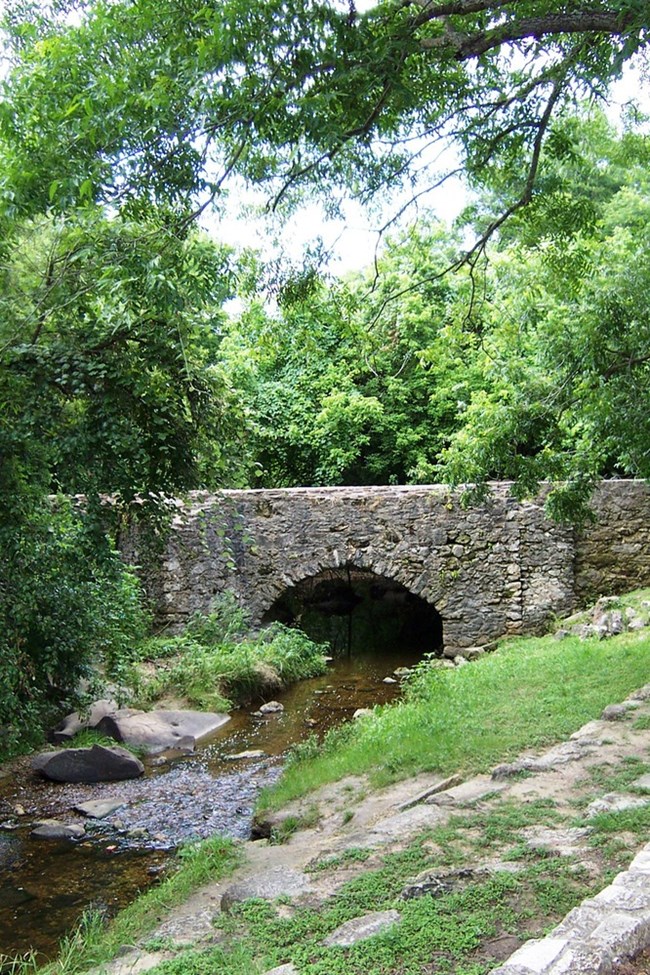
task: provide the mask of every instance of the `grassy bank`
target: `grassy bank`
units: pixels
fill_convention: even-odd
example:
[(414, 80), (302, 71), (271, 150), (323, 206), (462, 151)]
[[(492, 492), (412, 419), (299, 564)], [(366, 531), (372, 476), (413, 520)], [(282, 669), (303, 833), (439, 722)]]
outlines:
[(505, 641), (496, 652), (468, 666), (452, 670), (421, 666), (407, 688), (405, 700), (330, 733), (323, 744), (311, 739), (295, 749), (281, 782), (262, 793), (258, 806), (260, 811), (276, 808), (327, 783), (350, 775), (369, 774), (374, 786), (424, 771), (476, 773), (517, 754), (524, 749), (541, 747), (566, 737), (587, 721), (598, 716), (605, 705), (620, 700), (647, 681), (650, 673), (650, 635), (645, 629), (598, 641), (570, 636), (560, 641), (553, 636)]
[(288, 628), (276, 623), (256, 632), (251, 630), (248, 617), (234, 599), (226, 596), (221, 599), (210, 614), (194, 616), (180, 636), (150, 638), (135, 649), (129, 666), (122, 675), (126, 684), (134, 689), (137, 703), (144, 706), (166, 697), (180, 699), (202, 710), (227, 711), (235, 704), (246, 703), (256, 698), (273, 693), (294, 682), (324, 673), (326, 669), (325, 654), (328, 648), (315, 643), (299, 630)]
[(159, 885), (146, 892), (107, 924), (100, 913), (86, 912), (77, 930), (62, 942), (59, 956), (56, 961), (41, 967), (35, 957), (13, 962), (0, 956), (0, 970), (9, 972), (13, 975), (25, 975), (37, 971), (42, 975), (73, 975), (101, 965), (112, 959), (126, 946), (135, 944), (158, 925), (166, 913), (186, 901), (195, 890), (207, 883), (228, 875), (238, 866), (242, 858), (242, 848), (229, 839), (217, 836), (188, 846), (178, 852), (178, 868)]

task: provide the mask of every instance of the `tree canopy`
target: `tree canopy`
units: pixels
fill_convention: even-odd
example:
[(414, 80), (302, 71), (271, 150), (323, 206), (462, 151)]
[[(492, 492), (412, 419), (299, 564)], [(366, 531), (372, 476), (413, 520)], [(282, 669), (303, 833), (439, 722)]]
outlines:
[[(386, 241), (376, 269), (332, 284), (314, 280), (308, 294), (287, 295), (274, 314), (254, 299), (225, 339), (223, 350), (234, 383), (248, 399), (255, 429), (250, 444), (261, 484), (380, 483), (446, 480), (477, 485), (480, 493), (488, 479), (512, 479), (519, 494), (533, 493), (544, 478), (561, 484), (551, 495), (555, 514), (574, 518), (587, 500), (595, 480), (602, 476), (650, 476), (648, 410), (650, 399), (648, 286), (650, 282), (648, 136), (631, 131), (619, 136), (600, 111), (567, 118), (554, 129), (567, 151), (545, 161), (538, 176), (543, 192), (504, 228), (487, 264), (451, 275), (443, 273), (459, 248), (459, 236), (434, 223), (424, 223)], [(500, 203), (487, 193), (474, 207), (479, 226)]]
[(3, 162), (5, 206), (23, 212), (66, 207), (90, 198), (130, 212), (155, 204), (172, 206), (186, 219), (223, 193), (229, 175), (236, 172), (263, 186), (276, 207), (307, 185), (319, 191), (344, 185), (365, 199), (407, 182), (417, 196), (449, 175), (438, 161), (438, 152), (452, 141), (461, 151), (460, 169), (477, 184), (500, 176), (509, 186), (502, 210), (485, 230), (495, 230), (504, 217), (531, 200), (545, 144), (553, 145), (551, 121), (565, 108), (588, 96), (604, 97), (609, 84), (635, 54), (647, 55), (649, 10), (644, 0), (619, 0), (563, 3), (555, 0), (383, 0), (364, 12), (334, 0), (266, 0), (252, 4), (236, 0), (200, 3), (166, 0), (152, 3), (106, 0), (61, 0), (45, 5), (14, 0), (5, 21), (16, 53), (0, 127), (12, 148)]

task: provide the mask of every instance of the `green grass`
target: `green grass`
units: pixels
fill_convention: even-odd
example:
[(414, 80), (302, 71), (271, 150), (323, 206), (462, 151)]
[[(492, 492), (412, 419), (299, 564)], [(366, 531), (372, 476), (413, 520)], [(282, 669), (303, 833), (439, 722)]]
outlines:
[(584, 798), (585, 805), (606, 792), (614, 792), (630, 788), (633, 781), (650, 771), (650, 765), (639, 757), (633, 756), (625, 756), (614, 766), (608, 764), (593, 766), (586, 770), (589, 778), (597, 788), (597, 792)]
[(228, 838), (217, 836), (183, 848), (178, 852), (179, 868), (158, 886), (149, 890), (107, 924), (99, 914), (87, 911), (75, 932), (62, 941), (57, 961), (40, 968), (33, 957), (13, 962), (0, 956), (0, 968), (6, 968), (14, 975), (26, 975), (37, 970), (40, 975), (78, 975), (113, 958), (126, 946), (132, 945), (156, 927), (171, 909), (187, 900), (194, 890), (210, 881), (214, 881), (232, 872), (241, 863), (241, 849)]
[(119, 742), (114, 739), (109, 737), (94, 729), (83, 729), (74, 735), (71, 739), (62, 742), (56, 747), (65, 749), (80, 748), (89, 748), (96, 745), (108, 748), (113, 748), (117, 745), (136, 756), (142, 758), (148, 755), (147, 748), (130, 745), (124, 742)]
[(149, 640), (139, 659), (156, 663), (155, 675), (138, 677), (138, 667), (133, 668), (132, 675), (138, 703), (147, 704), (169, 694), (183, 698), (198, 708), (216, 711), (228, 711), (236, 703), (244, 703), (264, 694), (275, 692), (294, 682), (324, 673), (327, 667), (325, 659), (326, 648), (313, 642), (301, 631), (274, 624), (256, 634), (243, 637), (226, 636), (221, 642), (207, 643), (210, 631), (206, 626), (179, 636), (162, 640)]
[[(515, 875), (505, 872), (470, 879), (459, 889), (435, 898), (429, 895), (405, 900), (400, 897), (404, 884), (421, 870), (440, 867), (421, 838), (402, 851), (385, 856), (380, 867), (352, 879), (320, 907), (298, 907), (288, 916), (281, 915), (276, 904), (252, 899), (238, 906), (232, 914), (220, 916), (217, 923), (223, 943), (205, 950), (187, 952), (155, 969), (156, 975), (252, 975), (291, 961), (303, 975), (419, 975), (422, 971), (453, 972), (457, 975), (484, 975), (495, 966), (486, 941), (503, 933), (539, 935), (545, 926), (569, 909), (589, 891), (582, 878), (576, 877), (571, 864), (558, 859), (540, 858)], [(383, 933), (350, 948), (326, 947), (320, 942), (339, 925), (366, 912), (395, 908), (401, 913), (400, 923)]]
[(343, 865), (356, 862), (365, 862), (371, 855), (372, 851), (367, 848), (361, 848), (353, 847), (345, 850), (340, 854), (326, 857), (317, 860), (312, 863), (306, 868), (308, 872), (316, 873), (336, 869)]
[(650, 666), (650, 636), (643, 632), (631, 632), (603, 641), (568, 638), (558, 641), (551, 637), (508, 640), (494, 653), (466, 667), (450, 670), (422, 668), (408, 688), (406, 701), (376, 710), (374, 715), (331, 732), (322, 745), (311, 747), (309, 742), (297, 750), (281, 781), (261, 795), (258, 810), (275, 808), (322, 785), (351, 775), (368, 774), (375, 786), (424, 771), (476, 773), (515, 756), (524, 749), (543, 747), (567, 737), (585, 722), (598, 716), (606, 705), (621, 699), (646, 682)]

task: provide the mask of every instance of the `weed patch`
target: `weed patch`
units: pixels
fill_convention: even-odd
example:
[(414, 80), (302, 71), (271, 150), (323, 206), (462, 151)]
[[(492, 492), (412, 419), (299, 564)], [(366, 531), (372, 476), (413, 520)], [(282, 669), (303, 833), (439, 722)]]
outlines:
[[(247, 951), (250, 959), (261, 963), (258, 971), (292, 961), (303, 975), (421, 975), (426, 972), (485, 973), (495, 966), (488, 943), (504, 934), (541, 933), (545, 924), (576, 902), (589, 889), (573, 877), (566, 863), (553, 860), (537, 865), (517, 875), (499, 871), (454, 893), (403, 900), (398, 896), (406, 880), (432, 861), (422, 839), (400, 853), (387, 855), (379, 869), (353, 879), (319, 909), (300, 908), (290, 917), (279, 917), (275, 905), (255, 899), (240, 905), (224, 925), (233, 943)], [(402, 920), (384, 933), (349, 948), (325, 947), (321, 941), (339, 925), (363, 913), (388, 908), (398, 908)], [(225, 975), (236, 975), (238, 970), (227, 966), (217, 969)], [(160, 974), (171, 975), (185, 970), (161, 967)], [(209, 968), (187, 969), (201, 974)]]
[(646, 836), (650, 828), (650, 806), (642, 807), (629, 809), (618, 812), (601, 813), (585, 821), (596, 833), (596, 842), (599, 837), (626, 832)]
[(371, 855), (372, 851), (366, 848), (349, 848), (342, 853), (317, 860), (308, 866), (308, 872), (316, 873), (328, 870), (333, 870), (348, 863), (357, 862), (365, 862)]
[(183, 698), (196, 707), (216, 711), (230, 710), (234, 702), (242, 703), (269, 692), (274, 692), (293, 682), (324, 673), (326, 669), (325, 653), (327, 648), (312, 641), (300, 631), (276, 623), (254, 634), (250, 631), (248, 618), (232, 596), (223, 596), (210, 614), (195, 616), (189, 623), (184, 633), (176, 637), (150, 638), (134, 651), (134, 664), (131, 675), (139, 703), (146, 705), (165, 695), (173, 695)]

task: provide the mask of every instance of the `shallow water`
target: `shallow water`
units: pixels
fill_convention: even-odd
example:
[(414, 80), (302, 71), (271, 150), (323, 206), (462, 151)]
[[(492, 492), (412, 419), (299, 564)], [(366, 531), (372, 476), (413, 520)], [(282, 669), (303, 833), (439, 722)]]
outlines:
[[(398, 652), (356, 654), (333, 661), (326, 675), (302, 682), (276, 696), (286, 710), (263, 718), (252, 716), (252, 709), (235, 712), (231, 721), (193, 755), (175, 758), (160, 765), (150, 763), (143, 778), (124, 782), (87, 785), (49, 783), (31, 772), (28, 761), (18, 765), (18, 775), (0, 779), (0, 955), (24, 953), (32, 949), (46, 957), (54, 956), (59, 939), (74, 927), (85, 907), (95, 907), (111, 915), (159, 880), (179, 843), (217, 833), (247, 837), (257, 792), (280, 774), (282, 757), (287, 748), (311, 734), (319, 734), (351, 717), (355, 709), (389, 701), (399, 694), (399, 685), (382, 683), (396, 667), (415, 663), (419, 654)], [(35, 820), (50, 817), (69, 822), (83, 822), (88, 832), (80, 842), (38, 840), (29, 835)], [(72, 809), (80, 801), (108, 797), (121, 799), (125, 804), (105, 820), (86, 820)], [(263, 749), (265, 759), (229, 761), (228, 756), (247, 749)]]

